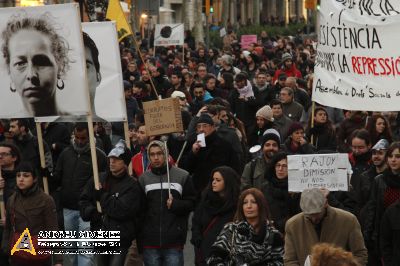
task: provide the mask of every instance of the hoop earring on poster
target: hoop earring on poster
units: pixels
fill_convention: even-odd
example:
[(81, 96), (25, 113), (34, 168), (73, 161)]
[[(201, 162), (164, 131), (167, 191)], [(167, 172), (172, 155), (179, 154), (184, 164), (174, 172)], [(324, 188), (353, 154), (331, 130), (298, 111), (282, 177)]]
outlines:
[(63, 90), (64, 88), (64, 81), (60, 78), (58, 78), (57, 81), (57, 87), (59, 90)]
[(12, 85), (10, 83), (10, 91), (13, 93), (17, 92), (16, 91), (16, 89), (13, 89)]

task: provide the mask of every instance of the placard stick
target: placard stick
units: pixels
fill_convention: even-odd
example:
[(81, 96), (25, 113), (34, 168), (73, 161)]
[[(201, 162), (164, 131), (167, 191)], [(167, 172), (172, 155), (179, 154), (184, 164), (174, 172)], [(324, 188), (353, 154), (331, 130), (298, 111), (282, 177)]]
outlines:
[[(40, 122), (36, 122), (36, 127), (37, 135), (39, 150), (40, 160), (41, 168), (46, 168), (45, 156), (44, 152), (43, 137), (42, 130)], [(49, 194), (48, 181), (46, 176), (42, 176), (43, 180), (44, 192), (47, 194)]]
[[(124, 121), (124, 130), (125, 140), (126, 146), (129, 148), (127, 149), (131, 149), (131, 147), (129, 135), (129, 130), (128, 121)], [(131, 161), (128, 167), (128, 172), (131, 177), (133, 173), (133, 170), (131, 166), (132, 162)]]
[[(5, 215), (5, 211), (4, 196), (3, 197), (4, 193), (3, 187), (1, 190), (0, 188), (0, 219), (5, 220), (6, 216)], [(0, 176), (2, 177), (1, 165), (0, 168)]]
[(183, 52), (182, 59), (182, 64), (184, 64), (185, 60), (185, 56), (184, 45), (182, 47), (182, 54)]
[[(98, 169), (97, 156), (95, 144), (95, 138), (93, 124), (93, 120), (92, 115), (87, 115), (87, 119), (89, 134), (89, 140), (91, 153), (92, 165), (94, 182), (95, 188), (96, 190), (100, 190), (100, 186)], [(96, 201), (97, 210), (101, 213), (102, 212), (100, 202)], [(90, 114), (91, 114), (92, 111), (90, 109)], [(89, 102), (90, 104), (90, 98), (89, 100), (88, 98)], [(89, 104), (89, 108), (91, 108), (90, 106)]]
[(168, 192), (169, 192), (168, 194), (170, 198), (171, 196), (171, 188), (170, 181), (169, 164), (169, 154), (168, 150), (167, 143), (168, 142), (164, 141), (165, 151), (165, 155), (167, 156), (165, 156), (167, 171), (167, 176), (168, 188)]
[(176, 166), (179, 167), (179, 162), (182, 156), (187, 144), (187, 139), (184, 143), (182, 148), (179, 154), (176, 162)]
[[(315, 105), (315, 101), (312, 101), (311, 117), (311, 128), (315, 127), (314, 126), (314, 119)], [(315, 135), (311, 134), (311, 144), (314, 145), (313, 140), (314, 140), (314, 136)]]

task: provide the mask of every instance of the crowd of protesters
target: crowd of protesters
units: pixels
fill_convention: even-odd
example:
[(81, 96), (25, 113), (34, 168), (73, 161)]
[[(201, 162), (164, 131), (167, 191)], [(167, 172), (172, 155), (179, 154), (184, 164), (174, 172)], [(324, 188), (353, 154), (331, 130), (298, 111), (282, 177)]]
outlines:
[[(21, 233), (27, 227), (34, 236), (41, 230), (112, 230), (121, 232), (119, 254), (107, 255), (80, 254), (37, 258), (36, 265), (167, 265), (184, 265), (183, 249), (187, 241), (187, 231), (192, 230), (190, 242), (195, 250), (195, 259), (189, 265), (400, 265), (400, 141), (400, 117), (397, 112), (379, 112), (349, 111), (311, 103), (316, 42), (298, 35), (291, 37), (271, 37), (263, 30), (256, 42), (243, 49), (234, 32), (229, 29), (220, 50), (195, 43), (190, 31), (185, 32), (184, 55), (178, 47), (159, 47), (154, 51), (143, 46), (140, 52), (121, 44), (121, 59), (129, 127), (130, 148), (119, 140), (123, 134), (120, 123), (95, 122), (97, 165), (100, 174), (100, 190), (94, 187), (88, 127), (83, 123), (42, 123), (47, 168), (41, 168), (33, 121), (23, 119), (1, 120), (0, 164), (1, 168), (0, 183), (6, 208), (6, 216), (1, 222), (3, 239), (0, 265), (25, 265), (20, 256), (10, 256), (15, 233)], [(329, 191), (325, 189), (312, 189), (299, 193), (288, 192), (288, 155), (338, 153), (348, 153), (352, 169), (349, 191)], [(160, 98), (178, 98), (180, 104), (184, 131), (161, 136), (147, 136), (142, 103)], [(41, 191), (42, 176), (48, 176), (51, 198)], [(205, 145), (196, 137), (204, 133)]]

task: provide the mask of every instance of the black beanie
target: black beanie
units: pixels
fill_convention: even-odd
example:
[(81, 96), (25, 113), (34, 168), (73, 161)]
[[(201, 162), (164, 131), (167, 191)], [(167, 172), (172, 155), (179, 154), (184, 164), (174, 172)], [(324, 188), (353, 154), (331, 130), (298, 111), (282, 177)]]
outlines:
[(197, 122), (197, 124), (202, 123), (211, 124), (209, 125), (214, 125), (214, 122), (211, 117), (207, 114), (201, 114)]
[(279, 147), (280, 143), (280, 137), (279, 132), (273, 129), (270, 129), (265, 131), (262, 137), (261, 143), (261, 147), (263, 147), (265, 143), (269, 140), (274, 140), (278, 145)]

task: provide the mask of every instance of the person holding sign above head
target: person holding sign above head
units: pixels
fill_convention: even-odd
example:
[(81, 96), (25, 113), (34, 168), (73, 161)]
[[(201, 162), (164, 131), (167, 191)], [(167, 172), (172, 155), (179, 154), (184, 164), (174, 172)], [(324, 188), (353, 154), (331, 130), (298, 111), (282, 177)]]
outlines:
[(333, 244), (346, 250), (352, 253), (361, 266), (365, 266), (367, 262), (367, 251), (361, 231), (360, 225), (354, 215), (348, 212), (329, 206), (327, 199), (329, 191), (325, 189), (320, 189), (315, 188), (304, 190), (301, 195), (300, 204), (302, 212), (296, 215), (287, 221), (285, 228), (285, 249), (284, 260), (285, 266), (296, 266), (303, 265), (310, 254), (312, 248), (315, 244), (323, 242)]
[[(39, 231), (58, 231), (58, 227), (56, 207), (52, 197), (46, 194), (40, 189), (35, 169), (29, 162), (22, 161), (16, 169), (16, 181), (17, 187), (16, 192), (9, 199), (6, 210), (7, 210), (6, 223), (2, 241), (2, 249), (7, 251), (9, 255), (11, 250), (16, 251), (10, 257), (11, 265), (51, 266), (49, 265), (62, 266), (63, 258), (61, 254), (54, 255), (54, 261), (53, 265), (51, 255), (40, 254), (39, 247), (37, 241), (32, 241), (33, 248), (35, 249), (36, 255), (33, 255), (24, 250), (18, 248), (22, 245), (18, 243), (19, 237), (29, 229), (30, 238), (38, 238)], [(42, 252), (47, 250), (41, 250)]]
[(57, 89), (62, 90), (65, 86), (63, 78), (69, 68), (70, 59), (68, 57), (69, 46), (66, 40), (55, 31), (54, 23), (47, 14), (37, 18), (29, 17), (25, 15), (16, 15), (11, 17), (2, 33), (3, 42), (2, 49), (3, 56), (6, 62), (11, 81), (10, 88), (11, 93), (17, 93), (19, 94), (26, 109), (30, 116), (47, 116), (66, 115), (66, 112), (60, 110), (59, 106), (56, 100)]

